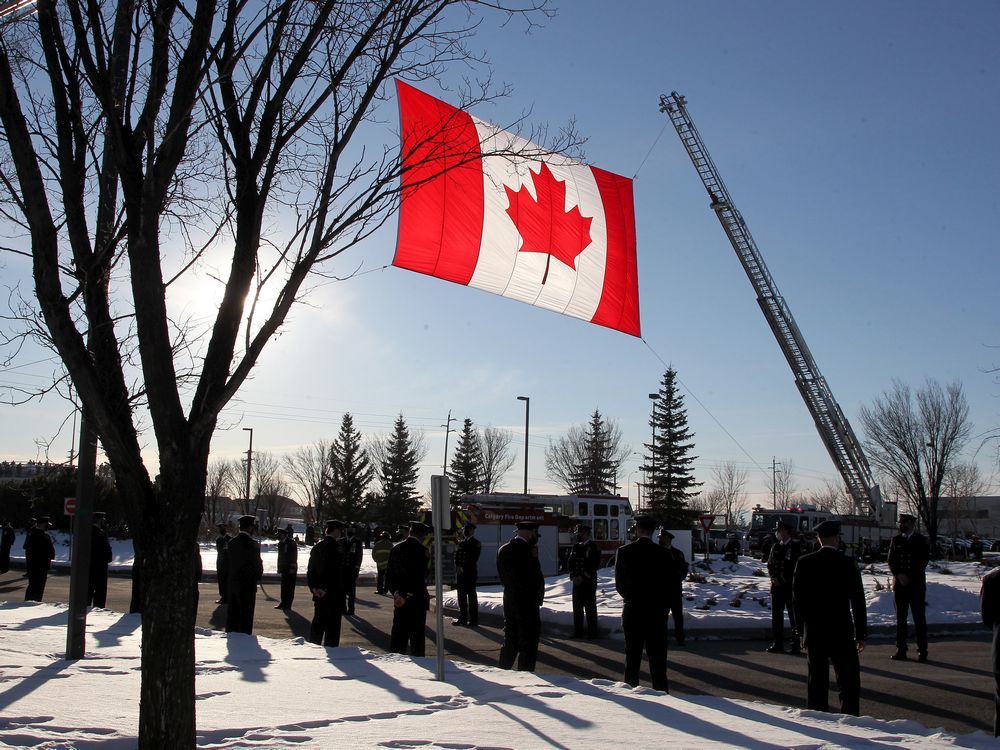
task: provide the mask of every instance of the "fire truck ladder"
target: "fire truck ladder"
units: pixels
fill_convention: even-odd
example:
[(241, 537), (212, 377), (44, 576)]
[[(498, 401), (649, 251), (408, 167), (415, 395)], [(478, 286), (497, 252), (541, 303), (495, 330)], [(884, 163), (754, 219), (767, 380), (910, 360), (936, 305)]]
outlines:
[(820, 371), (790, 311), (770, 274), (747, 226), (732, 200), (686, 108), (686, 98), (674, 92), (660, 98), (660, 111), (667, 113), (711, 199), (711, 205), (734, 249), (756, 293), (758, 303), (794, 375), (796, 384), (831, 458), (838, 469), (853, 499), (856, 514), (868, 508), (877, 518), (881, 509), (881, 497), (867, 460), (853, 431)]

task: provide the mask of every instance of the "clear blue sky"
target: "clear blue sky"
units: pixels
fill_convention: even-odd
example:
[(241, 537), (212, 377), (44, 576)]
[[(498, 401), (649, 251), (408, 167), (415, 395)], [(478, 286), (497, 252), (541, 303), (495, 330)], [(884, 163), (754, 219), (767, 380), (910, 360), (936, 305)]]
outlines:
[[(297, 310), (226, 417), (213, 446), (216, 457), (238, 457), (253, 426), (254, 448), (280, 454), (317, 439), (334, 437), (345, 409), (365, 434), (387, 433), (399, 411), (429, 440), (424, 480), (442, 467), (445, 415), (513, 429), (518, 457), (505, 488), (521, 488), (524, 410), (516, 395), (531, 396), (529, 484), (533, 491), (555, 490), (544, 471), (544, 447), (595, 409), (618, 421), (636, 451), (649, 436), (647, 393), (655, 391), (664, 369), (656, 354), (674, 365), (683, 384), (700, 479), (708, 481), (712, 464), (733, 459), (750, 469), (751, 499), (765, 501), (772, 457), (793, 462), (796, 486), (803, 491), (837, 477), (735, 255), (672, 128), (658, 111), (658, 96), (676, 90), (688, 97), (689, 110), (838, 401), (860, 434), (858, 409), (900, 379), (919, 387), (926, 378), (963, 383), (977, 434), (1000, 425), (1000, 385), (985, 370), (1000, 365), (999, 309), (997, 304), (1000, 173), (1000, 5), (994, 2), (724, 2), (568, 2), (547, 26), (525, 36), (517, 23), (502, 31), (491, 18), (471, 43), (488, 49), (498, 79), (512, 84), (515, 95), (474, 114), (504, 124), (531, 108), (530, 123), (555, 127), (572, 119), (588, 138), (586, 157), (600, 167), (631, 177), (653, 147), (635, 182), (642, 327), (647, 342), (484, 293), (392, 268), (324, 286)], [(51, 434), (67, 409), (54, 398), (39, 405), (0, 409), (0, 457), (35, 458), (34, 439)], [(395, 221), (376, 237), (343, 257), (334, 270), (376, 269), (392, 261)], [(48, 367), (0, 371), (0, 382), (25, 381)], [(988, 475), (995, 466), (995, 451), (986, 448), (976, 457)], [(639, 481), (635, 455), (619, 482)], [(395, 102), (390, 100), (381, 117), (395, 128)], [(71, 441), (65, 432), (53, 457), (64, 457)], [(426, 83), (425, 91), (454, 101), (453, 96)], [(7, 258), (4, 275), (21, 268)]]

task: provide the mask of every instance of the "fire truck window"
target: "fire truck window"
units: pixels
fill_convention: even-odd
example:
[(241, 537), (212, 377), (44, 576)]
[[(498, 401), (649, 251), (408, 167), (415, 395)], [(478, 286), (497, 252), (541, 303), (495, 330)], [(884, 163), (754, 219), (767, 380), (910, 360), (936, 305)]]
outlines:
[(588, 510), (588, 504), (585, 502), (579, 502), (579, 516), (583, 517), (589, 515)]
[(594, 524), (594, 537), (596, 541), (608, 540), (608, 521), (605, 519), (595, 519)]
[(809, 521), (808, 517), (803, 517), (799, 519), (799, 531), (809, 531)]
[(620, 538), (619, 521), (616, 517), (610, 521), (611, 540), (619, 540)]
[(605, 517), (609, 515), (608, 510), (608, 504), (594, 504), (594, 515), (597, 516), (605, 516)]
[(616, 505), (610, 507), (610, 514), (612, 518), (617, 518), (619, 515), (620, 508)]

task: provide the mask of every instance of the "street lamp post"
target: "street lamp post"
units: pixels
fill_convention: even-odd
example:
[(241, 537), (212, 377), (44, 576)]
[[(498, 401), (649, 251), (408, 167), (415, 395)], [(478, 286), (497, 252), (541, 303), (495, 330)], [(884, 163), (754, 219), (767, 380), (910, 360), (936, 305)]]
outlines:
[(530, 398), (527, 396), (516, 396), (517, 400), (524, 401), (525, 405), (525, 436), (524, 459), (524, 483), (523, 494), (528, 495), (528, 448), (529, 428)]
[(251, 478), (252, 456), (253, 434), (253, 428), (241, 428), (245, 431), (249, 431), (249, 444), (247, 454), (246, 485), (246, 491), (247, 509), (249, 512), (251, 495)]

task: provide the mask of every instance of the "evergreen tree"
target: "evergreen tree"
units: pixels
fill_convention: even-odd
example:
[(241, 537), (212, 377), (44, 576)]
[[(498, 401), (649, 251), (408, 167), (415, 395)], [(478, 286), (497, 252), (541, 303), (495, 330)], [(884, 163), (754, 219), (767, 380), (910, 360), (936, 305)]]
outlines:
[(549, 474), (567, 491), (574, 494), (581, 493), (610, 494), (614, 492), (618, 470), (630, 452), (628, 446), (623, 445), (620, 428), (614, 423), (604, 419), (596, 409), (586, 427), (572, 426), (566, 436), (560, 438), (546, 450), (546, 466)]
[(369, 458), (362, 445), (362, 437), (360, 432), (354, 429), (353, 420), (350, 414), (345, 412), (338, 438), (331, 444), (329, 456), (329, 477), (325, 489), (323, 515), (325, 519), (337, 518), (347, 523), (361, 522), (365, 515), (365, 491), (374, 476), (374, 470), (370, 464)]
[(378, 498), (374, 516), (378, 522), (390, 526), (402, 524), (415, 517), (420, 505), (420, 498), (416, 491), (418, 476), (418, 465), (421, 458), (419, 441), (413, 440), (401, 413), (395, 423), (393, 433), (384, 439), (377, 453), (379, 457), (377, 470), (382, 489), (382, 496)]
[(649, 423), (655, 435), (653, 443), (645, 445), (649, 452), (643, 456), (645, 463), (642, 467), (647, 476), (646, 489), (650, 513), (662, 524), (670, 528), (685, 528), (691, 523), (692, 514), (688, 507), (688, 501), (700, 493), (695, 489), (703, 483), (696, 482), (692, 474), (692, 465), (698, 456), (689, 455), (694, 446), (692, 434), (687, 425), (687, 415), (682, 395), (678, 393), (676, 382), (676, 371), (669, 367), (664, 375), (656, 398), (653, 402), (652, 414)]
[(471, 419), (465, 418), (463, 428), (458, 438), (456, 449), (447, 474), (450, 481), (450, 499), (454, 506), (462, 495), (479, 493), (483, 485), (483, 471), (481, 447), (478, 431), (474, 427)]

